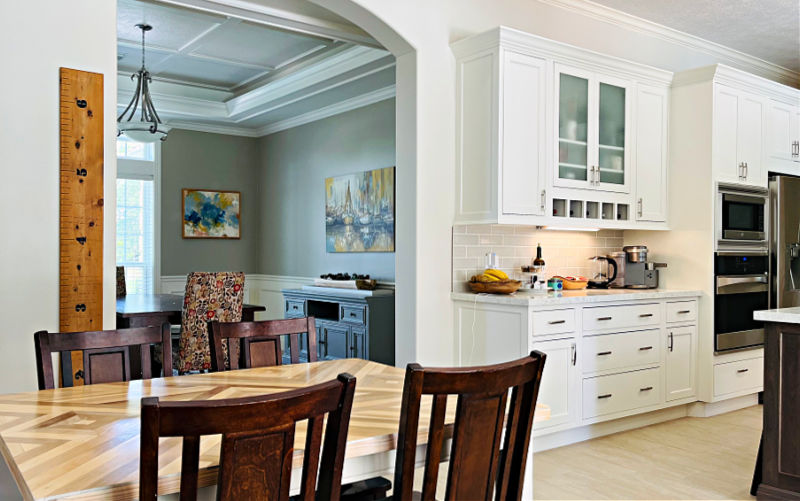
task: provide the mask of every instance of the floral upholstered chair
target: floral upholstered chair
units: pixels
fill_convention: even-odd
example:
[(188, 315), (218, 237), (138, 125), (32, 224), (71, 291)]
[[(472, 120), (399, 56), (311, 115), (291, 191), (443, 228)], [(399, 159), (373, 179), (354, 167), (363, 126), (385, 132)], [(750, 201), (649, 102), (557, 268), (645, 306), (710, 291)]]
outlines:
[[(241, 322), (245, 276), (243, 272), (193, 272), (188, 275), (182, 312), (181, 333), (177, 368), (179, 373), (211, 369), (211, 362), (207, 321), (231, 322)], [(228, 360), (227, 343), (223, 343), (223, 348), (225, 353), (226, 365)]]

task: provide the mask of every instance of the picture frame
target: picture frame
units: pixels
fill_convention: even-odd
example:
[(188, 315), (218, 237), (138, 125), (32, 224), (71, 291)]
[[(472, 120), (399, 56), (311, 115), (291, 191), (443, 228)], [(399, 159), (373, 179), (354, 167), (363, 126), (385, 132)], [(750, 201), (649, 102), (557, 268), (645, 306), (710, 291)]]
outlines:
[(241, 191), (184, 188), (181, 192), (181, 216), (182, 238), (187, 239), (225, 239), (236, 240), (241, 239)]

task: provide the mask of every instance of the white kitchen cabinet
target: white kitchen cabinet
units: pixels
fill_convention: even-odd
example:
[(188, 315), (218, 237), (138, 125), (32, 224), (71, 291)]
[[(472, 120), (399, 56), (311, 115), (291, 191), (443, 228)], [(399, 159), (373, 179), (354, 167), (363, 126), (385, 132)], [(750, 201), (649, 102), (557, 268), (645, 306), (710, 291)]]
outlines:
[(666, 381), (666, 401), (681, 399), (694, 396), (696, 392), (696, 370), (697, 332), (696, 326), (685, 326), (681, 327), (668, 327), (666, 339), (666, 359), (665, 363)]
[[(566, 227), (666, 229), (666, 209), (668, 109), (667, 99), (672, 73), (503, 27), (458, 41), (450, 45), (456, 58), (456, 171), (455, 224), (516, 224)], [(642, 162), (641, 182), (637, 185), (637, 163)], [(637, 196), (642, 200), (639, 217), (635, 211)], [(638, 113), (639, 100), (647, 110)], [(637, 135), (644, 142), (637, 150)]]
[(772, 99), (768, 106), (766, 144), (768, 168), (782, 173), (800, 175), (800, 93), (799, 91), (796, 105)]
[(713, 149), (713, 161), (717, 180), (740, 184), (767, 186), (767, 173), (764, 163), (764, 134), (765, 98), (739, 89), (716, 83), (714, 92)]
[(543, 216), (546, 208), (544, 164), (545, 160), (545, 105), (546, 67), (545, 60), (498, 48), (459, 60), (457, 67), (458, 76), (457, 169), (457, 218), (464, 222), (497, 222), (506, 215), (519, 216)]
[(561, 64), (556, 64), (554, 85), (557, 108), (555, 128), (558, 136), (554, 177), (554, 185), (562, 187), (627, 193), (629, 189), (631, 136), (630, 129), (630, 118), (632, 83), (629, 81)]
[(636, 97), (636, 149), (635, 154), (636, 176), (636, 217), (638, 221), (663, 222), (667, 220), (668, 186), (667, 170), (668, 152), (667, 134), (668, 126), (668, 89), (648, 86), (638, 86)]
[(580, 387), (580, 380), (577, 365), (578, 356), (576, 340), (573, 336), (569, 338), (545, 341), (536, 341), (531, 347), (542, 352), (547, 355), (538, 397), (538, 402), (548, 406), (550, 410), (550, 419), (535, 424), (533, 429), (538, 430), (562, 425), (574, 422), (579, 415)]

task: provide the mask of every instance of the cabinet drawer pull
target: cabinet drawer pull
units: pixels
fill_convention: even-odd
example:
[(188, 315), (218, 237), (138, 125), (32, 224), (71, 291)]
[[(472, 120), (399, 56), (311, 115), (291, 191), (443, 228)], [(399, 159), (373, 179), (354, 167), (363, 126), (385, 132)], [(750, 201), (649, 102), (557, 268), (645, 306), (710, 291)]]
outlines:
[(745, 368), (746, 369), (741, 369), (737, 370), (737, 373), (745, 373), (749, 371), (749, 369)]
[(606, 317), (598, 317), (597, 320), (600, 321), (605, 321), (610, 320), (613, 318), (610, 316)]
[(605, 395), (600, 395), (596, 398), (600, 399), (604, 399), (612, 397), (612, 394), (603, 394)]
[(298, 310), (298, 305), (293, 305), (293, 309), (296, 310)]
[(349, 313), (350, 317), (357, 317), (357, 314), (355, 312), (351, 312)]
[(653, 313), (644, 313), (639, 315), (640, 318), (644, 318), (653, 317)]
[(691, 310), (681, 310), (676, 313), (678, 314), (687, 314), (691, 313)]
[(599, 352), (598, 351), (597, 356), (603, 356), (612, 354), (612, 351), (604, 351), (603, 352)]
[(563, 324), (567, 321), (562, 319), (563, 320), (557, 320), (549, 321), (548, 324), (553, 325), (559, 324)]
[(639, 351), (645, 351), (653, 349), (653, 346), (646, 346), (645, 347), (641, 347), (640, 346)]
[(651, 386), (647, 386), (649, 387), (640, 388), (640, 392), (643, 392), (653, 390), (653, 387)]

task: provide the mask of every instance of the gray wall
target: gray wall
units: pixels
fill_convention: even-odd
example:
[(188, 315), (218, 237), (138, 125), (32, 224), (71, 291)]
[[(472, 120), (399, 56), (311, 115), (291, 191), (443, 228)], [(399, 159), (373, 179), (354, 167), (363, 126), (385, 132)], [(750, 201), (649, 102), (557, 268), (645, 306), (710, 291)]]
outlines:
[(326, 253), (325, 240), (325, 178), (395, 165), (395, 100), (391, 99), (322, 120), (260, 138), (260, 150), (262, 169), (262, 212), (260, 234), (259, 271), (265, 274), (311, 277), (330, 272), (367, 273), (378, 280), (395, 281), (395, 253)]
[[(258, 274), (258, 248), (260, 240), (260, 206), (259, 179), (261, 174), (257, 139), (176, 129), (170, 132), (167, 140), (162, 144), (161, 191), (162, 202), (161, 221), (161, 275), (180, 275), (195, 271), (241, 271)], [(241, 191), (241, 240), (207, 239), (182, 239), (181, 190), (184, 188)]]

